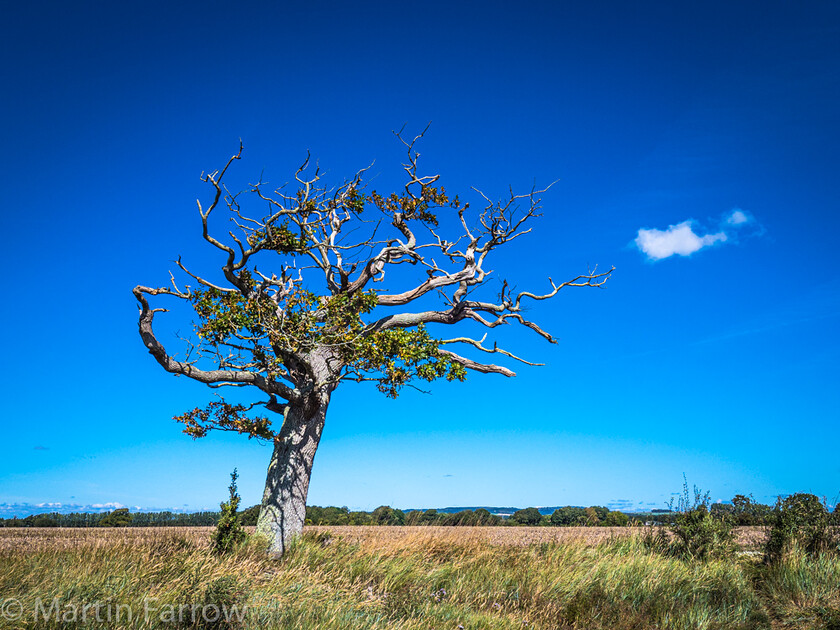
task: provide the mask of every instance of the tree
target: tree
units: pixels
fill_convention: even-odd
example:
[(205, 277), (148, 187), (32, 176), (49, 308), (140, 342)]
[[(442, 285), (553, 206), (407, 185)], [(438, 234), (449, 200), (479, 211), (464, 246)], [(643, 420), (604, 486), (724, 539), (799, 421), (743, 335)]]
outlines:
[(479, 508), (475, 510), (476, 525), (481, 526), (497, 525), (500, 521), (500, 517), (492, 514), (485, 508)]
[(604, 521), (604, 525), (613, 527), (620, 526), (626, 526), (629, 521), (628, 515), (623, 513), (619, 511), (610, 511), (607, 515)]
[(539, 524), (542, 518), (542, 516), (538, 509), (534, 507), (528, 507), (530, 508), (521, 509), (514, 512), (510, 517), (510, 521), (520, 524), (530, 526), (535, 526)]
[(597, 522), (595, 524), (604, 522), (610, 512), (609, 508), (602, 506), (592, 506), (591, 508), (594, 512), (597, 518)]
[(587, 524), (588, 518), (587, 512), (584, 508), (571, 506), (567, 506), (556, 509), (549, 519), (553, 525), (564, 526), (582, 526)]
[(217, 526), (211, 537), (212, 547), (218, 553), (225, 553), (232, 550), (245, 541), (246, 535), (237, 512), (241, 499), (238, 493), (237, 485), (238, 473), (235, 468), (231, 474), (231, 482), (229, 486), (229, 500), (220, 504), (221, 512)]
[(132, 521), (132, 516), (130, 513), (128, 508), (118, 508), (111, 512), (105, 514), (99, 522), (99, 526), (106, 527), (125, 527), (130, 525)]
[[(518, 291), (502, 279), (493, 299), (479, 293), (493, 277), (487, 263), (497, 249), (530, 232), (529, 222), (539, 215), (541, 190), (510, 195), (495, 203), (476, 189), (485, 206), (478, 213), (437, 184), (440, 175), (419, 175), (416, 144), (425, 131), (409, 142), (396, 133), (407, 149), (404, 190), (384, 195), (365, 187), (366, 168), (332, 190), (322, 185), (320, 169), (311, 170), (309, 156), (295, 174), (294, 190), (281, 187), (271, 192), (262, 180), (240, 193), (230, 193), (224, 180), (233, 163), (241, 159), (242, 145), (221, 170), (202, 176), (213, 192), (209, 205), (198, 204), (203, 239), (222, 254), (221, 281), (191, 272), (179, 258), (176, 264), (196, 285), (179, 287), (173, 275), (170, 287), (153, 288), (141, 285), (132, 290), (140, 305), (139, 328), (143, 343), (163, 369), (213, 387), (250, 387), (261, 391), (267, 399), (237, 405), (220, 398), (176, 417), (190, 436), (200, 438), (212, 430), (234, 431), (274, 443), (257, 529), (269, 538), (271, 554), (281, 555), (292, 537), (301, 531), (311, 471), (332, 394), (341, 381), (373, 381), (382, 393), (395, 399), (402, 387), (440, 379), (463, 381), (468, 371), (516, 376), (508, 367), (478, 361), (450, 348), (497, 355), (536, 366), (495, 345), (469, 336), (442, 338), (432, 334), (430, 327), (465, 323), (490, 331), (503, 324), (519, 324), (554, 344), (555, 338), (526, 316), (527, 302), (552, 298), (566, 287), (601, 287), (613, 271), (591, 270), (561, 284), (548, 279), (551, 289), (546, 293)], [(194, 336), (187, 341), (186, 359), (170, 356), (153, 329), (154, 317), (166, 309), (150, 306), (149, 299), (164, 296), (188, 303), (196, 318)], [(225, 205), (235, 230), (217, 238), (209, 223)], [(258, 219), (244, 207), (252, 200), (265, 211)], [(407, 283), (395, 293), (383, 287), (387, 273), (391, 282)], [(257, 406), (275, 415), (279, 428), (265, 415), (251, 415)], [(544, 246), (554, 247), (553, 235), (542, 238)], [(449, 237), (453, 227), (461, 234)]]
[(397, 509), (392, 508), (389, 506), (381, 506), (372, 511), (371, 518), (374, 525), (403, 525), (405, 521), (405, 516), (403, 512)]

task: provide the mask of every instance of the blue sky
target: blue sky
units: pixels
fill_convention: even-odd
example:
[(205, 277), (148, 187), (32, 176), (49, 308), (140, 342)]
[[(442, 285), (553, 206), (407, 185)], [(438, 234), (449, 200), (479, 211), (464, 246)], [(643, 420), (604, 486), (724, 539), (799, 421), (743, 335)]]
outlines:
[(163, 373), (139, 342), (132, 286), (165, 284), (178, 254), (196, 270), (221, 264), (200, 240), (195, 200), (209, 197), (198, 175), (221, 166), (243, 139), (246, 150), (233, 179), (286, 181), (309, 149), (336, 183), (374, 160), (375, 188), (399, 187), (402, 151), (390, 130), (432, 125), (421, 146), (421, 163), (454, 193), (476, 186), (494, 197), (559, 180), (544, 198), (544, 214), (531, 236), (500, 257), (496, 268), (522, 287), (541, 289), (596, 264), (618, 268), (605, 291), (570, 291), (533, 307), (531, 314), (561, 340), (557, 346), (510, 329), (499, 336), (510, 350), (548, 366), (517, 368), (518, 378), (474, 375), (464, 384), (435, 384), (431, 395), (409, 391), (393, 402), (369, 387), (346, 384), (334, 396), (310, 487), (310, 503), (369, 509), (385, 503), (395, 506), (608, 504), (617, 507), (661, 507), (686, 478), (724, 500), (743, 492), (769, 503), (776, 495), (807, 490), (835, 500), (840, 493), (838, 353), (840, 193), (840, 6), (833, 3), (482, 3), (364, 4), (35, 2), (7, 7), (0, 29), (2, 228), (5, 247), (0, 325), (5, 332), (2, 367), (4, 456), (0, 460), (0, 510), (6, 515), (42, 503), (200, 509), (217, 505), (236, 466), (244, 503), (259, 501), (270, 447), (223, 433), (193, 443), (170, 418), (209, 399), (209, 390)]

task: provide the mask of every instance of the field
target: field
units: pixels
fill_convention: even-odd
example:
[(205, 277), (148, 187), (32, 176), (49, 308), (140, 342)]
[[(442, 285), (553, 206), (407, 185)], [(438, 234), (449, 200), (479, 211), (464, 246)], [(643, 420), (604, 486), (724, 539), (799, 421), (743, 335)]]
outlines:
[(448, 630), (507, 629), (733, 629), (793, 628), (835, 630), (840, 627), (840, 563), (836, 556), (807, 557), (795, 553), (775, 567), (764, 566), (755, 550), (764, 536), (760, 529), (742, 529), (737, 536), (743, 550), (729, 559), (704, 562), (678, 560), (647, 549), (635, 528), (561, 528), (311, 527), (281, 561), (269, 561), (255, 541), (231, 555), (218, 557), (209, 550), (209, 528), (136, 529), (0, 529), (0, 624), (5, 628), (244, 628)]

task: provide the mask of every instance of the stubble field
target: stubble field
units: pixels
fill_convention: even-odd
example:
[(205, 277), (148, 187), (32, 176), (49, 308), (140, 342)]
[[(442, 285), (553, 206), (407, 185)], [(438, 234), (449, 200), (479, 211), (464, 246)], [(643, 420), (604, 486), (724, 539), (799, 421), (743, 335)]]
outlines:
[[(621, 527), (483, 527), (375, 526), (306, 526), (305, 532), (316, 534), (330, 534), (346, 542), (375, 547), (380, 544), (416, 544), (423, 539), (446, 544), (481, 544), (518, 547), (549, 543), (596, 545), (641, 535), (643, 528)], [(68, 550), (80, 547), (108, 547), (117, 544), (131, 544), (135, 541), (166, 539), (172, 536), (182, 537), (198, 547), (209, 547), (209, 540), (213, 527), (142, 528), (0, 528), (0, 551), (42, 551), (61, 549)], [(758, 550), (766, 536), (766, 529), (759, 527), (738, 527), (736, 531), (737, 548), (746, 551)], [(251, 533), (255, 531), (252, 527), (246, 529)]]

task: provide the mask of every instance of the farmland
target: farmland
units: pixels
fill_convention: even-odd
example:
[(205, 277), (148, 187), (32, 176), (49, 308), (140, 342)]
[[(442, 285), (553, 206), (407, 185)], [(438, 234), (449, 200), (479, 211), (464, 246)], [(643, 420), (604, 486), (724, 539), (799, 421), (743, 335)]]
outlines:
[[(840, 604), (840, 564), (836, 556), (794, 554), (770, 568), (755, 553), (702, 562), (672, 558), (646, 548), (637, 528), (537, 528), (311, 527), (281, 561), (268, 560), (255, 540), (228, 556), (215, 556), (208, 545), (211, 528), (0, 529), (0, 591), (6, 617), (0, 623), (12, 628), (89, 627), (93, 628), (190, 627), (353, 629), (584, 629), (701, 628), (706, 629), (835, 628)], [(741, 551), (752, 551), (762, 542), (762, 531), (744, 528), (737, 533)], [(237, 610), (227, 621), (202, 615), (202, 610)], [(101, 621), (93, 614), (98, 602)]]

